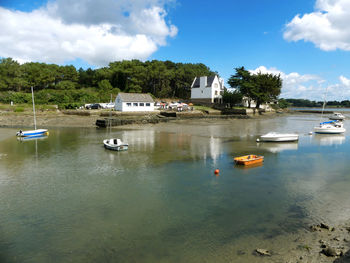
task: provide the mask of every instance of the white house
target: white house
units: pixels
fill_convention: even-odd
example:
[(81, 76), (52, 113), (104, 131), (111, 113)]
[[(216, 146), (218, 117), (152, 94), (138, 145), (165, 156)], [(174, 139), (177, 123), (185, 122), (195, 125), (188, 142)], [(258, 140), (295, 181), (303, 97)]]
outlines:
[(145, 111), (154, 111), (154, 101), (150, 95), (149, 94), (135, 93), (119, 93), (116, 99), (115, 104), (115, 110), (121, 111), (123, 112), (130, 111), (128, 112)]
[(222, 97), (224, 90), (224, 80), (216, 75), (214, 76), (208, 76), (196, 77), (193, 82), (191, 86), (191, 101), (193, 102), (216, 103), (222, 103)]
[[(246, 107), (255, 108), (256, 108), (256, 102), (253, 100), (249, 98), (244, 96), (242, 99), (242, 106)], [(266, 103), (264, 103), (260, 104), (259, 108), (262, 109), (264, 109), (268, 111), (272, 109), (272, 106), (270, 105), (277, 104), (279, 103), (276, 101), (278, 100)]]

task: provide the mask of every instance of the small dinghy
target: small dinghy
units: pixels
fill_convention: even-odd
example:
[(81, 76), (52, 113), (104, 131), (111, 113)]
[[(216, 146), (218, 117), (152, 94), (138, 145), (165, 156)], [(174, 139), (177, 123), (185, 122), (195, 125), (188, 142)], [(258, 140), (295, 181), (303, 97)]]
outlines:
[(249, 155), (237, 157), (234, 158), (234, 162), (239, 165), (244, 165), (261, 164), (264, 160), (264, 156), (260, 156), (251, 154)]
[(16, 133), (16, 136), (21, 137), (30, 137), (43, 136), (47, 136), (49, 133), (47, 129), (35, 129), (37, 130), (23, 131), (21, 130)]
[(128, 148), (128, 143), (125, 143), (123, 142), (119, 139), (115, 138), (110, 138), (112, 139), (107, 139), (103, 141), (104, 145), (105, 148), (111, 150), (120, 151), (127, 150)]

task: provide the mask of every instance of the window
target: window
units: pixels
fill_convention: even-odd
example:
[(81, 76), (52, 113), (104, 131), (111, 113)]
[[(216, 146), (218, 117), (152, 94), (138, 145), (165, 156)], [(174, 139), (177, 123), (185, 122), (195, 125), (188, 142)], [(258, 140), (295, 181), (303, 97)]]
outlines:
[(144, 103), (140, 103), (139, 106), (144, 106)]
[(216, 95), (218, 95), (218, 91), (216, 89), (215, 94)]
[(133, 106), (138, 106), (138, 103), (133, 103)]
[(131, 103), (126, 103), (128, 107), (131, 107)]
[(150, 105), (150, 103), (146, 103), (146, 106), (149, 107)]

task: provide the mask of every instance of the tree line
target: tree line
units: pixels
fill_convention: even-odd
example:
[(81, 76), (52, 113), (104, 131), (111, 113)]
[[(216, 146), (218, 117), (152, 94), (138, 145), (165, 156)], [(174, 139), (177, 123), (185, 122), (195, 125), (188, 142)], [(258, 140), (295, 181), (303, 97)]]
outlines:
[(76, 69), (73, 65), (65, 66), (60, 66), (55, 64), (51, 64), (32, 62), (21, 64), (11, 58), (2, 58), (0, 61), (0, 102), (5, 103), (26, 103), (31, 101), (30, 87), (34, 87), (36, 102), (39, 104), (59, 104), (105, 102), (109, 102), (111, 94), (115, 97), (120, 92), (151, 93), (154, 97), (163, 98), (177, 98), (188, 99), (190, 96), (190, 88), (193, 81), (196, 76), (210, 76), (218, 74), (202, 63), (195, 64), (189, 63), (176, 63), (169, 61), (161, 61), (155, 60), (142, 62), (138, 60), (112, 62), (106, 67), (95, 69)]
[[(305, 99), (285, 99), (285, 100), (288, 104), (288, 106), (297, 107), (322, 107), (324, 102), (322, 101), (312, 101)], [(326, 102), (326, 106), (333, 107), (350, 107), (350, 101), (348, 100), (345, 100), (341, 101), (328, 101)]]

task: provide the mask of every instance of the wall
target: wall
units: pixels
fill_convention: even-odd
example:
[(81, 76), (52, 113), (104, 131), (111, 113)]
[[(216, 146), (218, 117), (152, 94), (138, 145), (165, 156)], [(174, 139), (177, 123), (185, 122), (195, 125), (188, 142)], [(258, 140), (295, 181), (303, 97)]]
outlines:
[(146, 106), (146, 102), (143, 101), (144, 106), (140, 106), (140, 103), (143, 103), (141, 102), (136, 102), (138, 106), (134, 106), (134, 103), (131, 103), (131, 106), (128, 105), (128, 102), (125, 102), (119, 103), (117, 101), (116, 106), (116, 110), (126, 112), (139, 112), (150, 111), (154, 111), (154, 102), (148, 102), (150, 105), (151, 106)]

